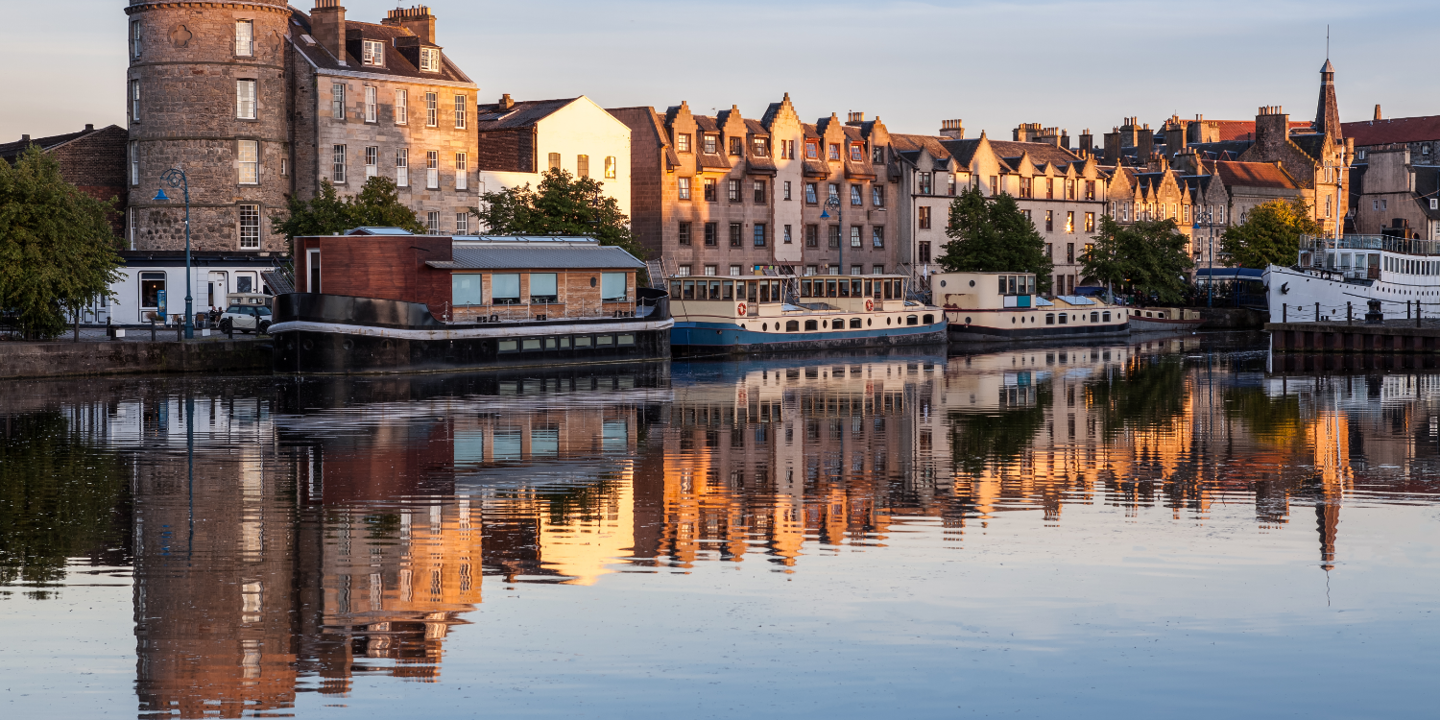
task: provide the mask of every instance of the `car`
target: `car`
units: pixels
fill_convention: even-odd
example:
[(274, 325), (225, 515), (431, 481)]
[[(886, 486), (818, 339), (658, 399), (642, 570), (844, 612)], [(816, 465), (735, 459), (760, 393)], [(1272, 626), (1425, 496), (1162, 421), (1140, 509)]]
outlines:
[(256, 332), (263, 334), (267, 332), (271, 322), (271, 312), (268, 307), (252, 305), (231, 305), (221, 316), (219, 323), (219, 330), (227, 334), (237, 329), (243, 333)]

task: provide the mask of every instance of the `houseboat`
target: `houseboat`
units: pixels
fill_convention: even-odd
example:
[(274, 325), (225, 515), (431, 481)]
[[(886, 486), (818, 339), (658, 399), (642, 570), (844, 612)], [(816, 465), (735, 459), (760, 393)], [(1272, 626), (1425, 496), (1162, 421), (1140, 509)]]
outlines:
[(899, 275), (753, 276), (690, 276), (670, 278), (670, 295), (675, 321), (670, 343), (676, 355), (742, 354), (945, 344), (945, 316), (938, 307), (907, 299), (909, 277)]
[(673, 324), (665, 291), (637, 287), (637, 272), (644, 264), (620, 248), (604, 246), (589, 237), (491, 236), (417, 236), (392, 228), (361, 228), (343, 236), (296, 238), (296, 292), (277, 296), (270, 333), (274, 338), (274, 368), (276, 372), (338, 374), (538, 367), (665, 360), (670, 354), (669, 333)]
[(1153, 333), (1186, 332), (1196, 329), (1205, 322), (1199, 311), (1185, 308), (1145, 307), (1130, 307), (1128, 312), (1131, 333)]
[(1345, 235), (1339, 238), (1302, 236), (1296, 265), (1291, 267), (1269, 266), (1264, 275), (1271, 322), (1360, 319), (1366, 314), (1370, 300), (1378, 301), (1384, 317), (1411, 317), (1414, 311), (1430, 317), (1440, 316), (1440, 242), (1379, 235)]
[(948, 323), (949, 340), (954, 345), (967, 345), (1035, 341), (1100, 339), (1126, 336), (1130, 333), (1128, 308), (1108, 304), (1097, 298), (1061, 294), (1049, 300), (1037, 294), (1036, 275), (1023, 273), (973, 272), (931, 275), (931, 291), (943, 307)]

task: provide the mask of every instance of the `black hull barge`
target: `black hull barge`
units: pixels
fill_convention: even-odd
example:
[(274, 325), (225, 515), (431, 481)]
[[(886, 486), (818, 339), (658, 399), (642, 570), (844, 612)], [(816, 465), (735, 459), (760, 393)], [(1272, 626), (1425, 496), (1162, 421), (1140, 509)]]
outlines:
[(275, 322), (269, 330), (274, 339), (273, 370), (283, 374), (342, 374), (455, 371), (663, 361), (670, 357), (670, 330), (673, 324), (668, 312), (668, 299), (663, 291), (639, 289), (641, 306), (634, 317), (542, 321), (447, 323), (436, 320), (425, 305), (403, 301), (304, 293), (276, 297)]

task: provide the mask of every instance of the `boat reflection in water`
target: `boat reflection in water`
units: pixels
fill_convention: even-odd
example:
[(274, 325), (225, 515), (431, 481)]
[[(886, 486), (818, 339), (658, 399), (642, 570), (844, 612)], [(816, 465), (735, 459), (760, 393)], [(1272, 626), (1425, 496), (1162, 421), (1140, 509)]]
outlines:
[[(1206, 524), (1220, 506), (1254, 506), (1254, 527), (1266, 531), (1315, 514), (1315, 557), (1326, 570), (1345, 560), (1339, 513), (1348, 501), (1433, 503), (1440, 376), (1406, 373), (1347, 376), (1266, 374), (1264, 353), (1211, 353), (1188, 337), (1136, 344), (1040, 349), (963, 357), (883, 356), (691, 364), (572, 373), (234, 381), (88, 381), (51, 397), (42, 384), (2, 402), (0, 413), (16, 418), (50, 412), (91, 449), (121, 458), (116, 477), (134, 477), (127, 499), (115, 506), (133, 555), (136, 685), (142, 717), (233, 716), (293, 707), (300, 692), (360, 695), (355, 676), (368, 673), (428, 682), (440, 679), (442, 659), (491, 589), (522, 583), (604, 584), (607, 573), (749, 560), (779, 572), (804, 573), (807, 556), (832, 555), (845, 546), (883, 549), (906, 526), (942, 525), (946, 552), (965, 552), (967, 533), (1002, 523), (1062, 524), (1068, 508), (1086, 507), (1087, 522), (1127, 521), (1148, 508), (1165, 508), (1181, 533)], [(51, 450), (11, 443), (4, 462), (12, 468)], [(7, 583), (36, 577), (10, 568)]]

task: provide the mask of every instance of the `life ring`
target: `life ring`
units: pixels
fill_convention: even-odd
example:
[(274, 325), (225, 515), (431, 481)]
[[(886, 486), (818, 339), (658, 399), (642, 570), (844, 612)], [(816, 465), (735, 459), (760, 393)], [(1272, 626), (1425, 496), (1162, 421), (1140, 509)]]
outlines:
[(744, 317), (747, 313), (747, 307), (745, 303), (740, 303), (737, 307), (737, 311), (738, 315)]
[(874, 303), (872, 299), (867, 299), (865, 305), (866, 312), (870, 312), (874, 310)]

